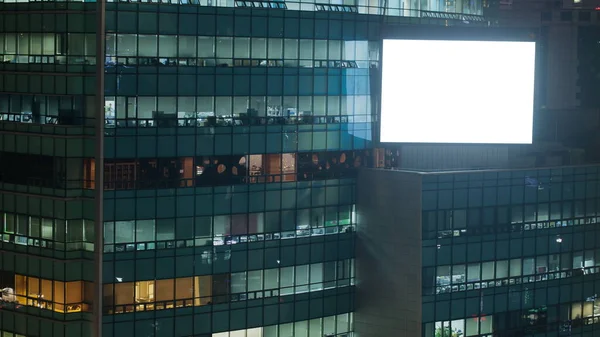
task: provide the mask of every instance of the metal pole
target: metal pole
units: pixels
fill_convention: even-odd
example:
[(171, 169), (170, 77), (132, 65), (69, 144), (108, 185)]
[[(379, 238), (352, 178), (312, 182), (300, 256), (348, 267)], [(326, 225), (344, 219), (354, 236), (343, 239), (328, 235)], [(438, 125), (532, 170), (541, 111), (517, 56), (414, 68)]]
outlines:
[(102, 337), (103, 284), (102, 286), (103, 276), (103, 209), (104, 165), (104, 128), (105, 118), (104, 85), (105, 43), (105, 20), (106, 0), (96, 0), (96, 62), (95, 117), (94, 121), (95, 129), (95, 230), (94, 253), (94, 287), (93, 310), (93, 318), (92, 337)]

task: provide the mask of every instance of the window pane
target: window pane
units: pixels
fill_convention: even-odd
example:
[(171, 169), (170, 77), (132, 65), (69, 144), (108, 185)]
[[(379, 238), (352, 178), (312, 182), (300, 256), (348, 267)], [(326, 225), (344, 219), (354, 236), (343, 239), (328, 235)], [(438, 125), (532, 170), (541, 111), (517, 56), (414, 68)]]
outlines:
[(534, 262), (534, 258), (524, 258), (523, 261), (523, 275), (530, 275), (534, 274), (534, 268), (535, 270)]
[(233, 47), (233, 38), (227, 37), (218, 37), (216, 52), (216, 56), (219, 58), (230, 58), (232, 57)]
[(158, 219), (156, 223), (157, 236), (157, 240), (159, 241), (164, 240), (173, 240), (175, 237), (174, 219)]
[(510, 276), (513, 277), (517, 276), (521, 276), (521, 259), (513, 259), (511, 260), (510, 261)]
[(323, 286), (323, 263), (316, 263), (310, 265), (310, 278), (311, 288), (310, 286), (311, 291), (317, 290), (321, 290)]
[(298, 40), (296, 39), (284, 39), (284, 58), (287, 59), (298, 59)]
[(231, 276), (231, 293), (245, 293), (246, 291), (246, 272), (241, 272), (239, 273), (232, 273)]
[(299, 47), (300, 53), (300, 59), (305, 59), (312, 60), (313, 58), (313, 40), (303, 39), (301, 39), (300, 42), (300, 49)]
[(496, 264), (496, 278), (498, 279), (507, 278), (509, 274), (508, 270), (508, 266), (509, 264), (508, 260), (504, 260), (502, 261), (497, 261)]
[(482, 265), (482, 280), (492, 280), (494, 277), (494, 262), (484, 262)]
[(198, 38), (198, 57), (215, 57), (215, 42), (213, 37), (205, 37), (201, 36), (199, 37)]
[(184, 299), (189, 299), (193, 298), (193, 279), (192, 277), (189, 277), (185, 278), (179, 278), (175, 279), (176, 281), (175, 294), (175, 298), (179, 300)]
[(134, 288), (133, 283), (129, 282), (124, 283), (116, 283), (114, 288), (115, 290), (115, 305), (129, 304), (133, 303), (134, 297)]
[(265, 290), (270, 289), (275, 289), (279, 287), (279, 270), (278, 268), (274, 268), (272, 269), (268, 269), (264, 270), (264, 288)]
[[(157, 36), (153, 35), (139, 35), (139, 53), (138, 53), (140, 57), (157, 57), (157, 45), (158, 41)], [(119, 50), (119, 56), (121, 53)]]
[[(287, 287), (293, 287), (294, 283), (294, 267), (286, 267), (280, 269), (280, 282), (281, 292), (287, 294), (291, 294), (293, 291), (293, 289)], [(288, 288), (286, 289), (283, 288)]]
[(452, 269), (452, 282), (453, 284), (464, 283), (466, 280), (466, 266), (464, 265), (454, 265)]
[(236, 39), (235, 37), (234, 53), (234, 57), (237, 58), (250, 58), (250, 38), (242, 37), (237, 37)]
[(36, 238), (39, 238), (41, 234), (41, 219), (36, 217), (31, 217), (30, 219), (29, 236)]
[(180, 36), (179, 39), (179, 57), (190, 57), (192, 58), (196, 57), (196, 44), (197, 40), (195, 36)]
[(15, 215), (11, 214), (6, 214), (5, 217), (4, 232), (14, 234), (15, 228)]
[[(130, 35), (120, 34), (117, 38), (117, 52), (119, 56), (137, 56), (137, 43), (135, 35)], [(148, 47), (145, 47), (147, 51), (150, 51)], [(156, 47), (154, 47), (154, 51), (156, 51)], [(141, 36), (140, 39), (141, 42)]]
[(299, 265), (301, 266), (296, 266), (295, 271), (295, 282), (296, 286), (305, 285), (309, 283), (309, 265)]
[(252, 38), (252, 52), (251, 54), (252, 58), (263, 59), (267, 58), (267, 39), (263, 38)]
[(136, 220), (136, 241), (138, 242), (155, 241), (155, 220)]
[(273, 38), (268, 40), (268, 58), (271, 59), (282, 59), (283, 57), (283, 39)]
[(172, 279), (168, 279), (164, 280), (157, 280), (156, 283), (156, 301), (172, 301), (174, 297), (174, 280)]
[(474, 264), (469, 264), (467, 268), (467, 282), (472, 282), (481, 280), (480, 279), (480, 266), (479, 262)]
[(177, 36), (169, 35), (170, 36), (165, 35), (161, 35), (160, 37), (159, 35), (159, 57), (176, 57), (177, 55)]
[(248, 290), (249, 292), (262, 290), (262, 275), (263, 271), (261, 270), (257, 270), (253, 271), (248, 271), (247, 276), (248, 286)]
[(134, 221), (117, 221), (115, 224), (115, 243), (125, 243), (134, 242)]

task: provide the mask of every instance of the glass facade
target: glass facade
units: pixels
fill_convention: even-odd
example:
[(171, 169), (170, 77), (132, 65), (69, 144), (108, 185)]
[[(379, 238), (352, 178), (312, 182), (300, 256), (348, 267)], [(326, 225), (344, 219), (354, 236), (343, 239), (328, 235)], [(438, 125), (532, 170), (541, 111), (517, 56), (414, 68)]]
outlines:
[(425, 337), (442, 336), (592, 336), (598, 334), (600, 315), (597, 298), (600, 251), (598, 224), (600, 172), (596, 166), (567, 168), (423, 175), (423, 333)]
[[(578, 69), (578, 83), (580, 90), (579, 97), (582, 107), (589, 108), (595, 108), (600, 106), (600, 101), (597, 96), (595, 88), (598, 84), (598, 77), (597, 66), (600, 62), (599, 58), (598, 41), (600, 36), (596, 30), (592, 28), (596, 25), (589, 26), (579, 25), (577, 34), (578, 38), (577, 43), (577, 48), (578, 60), (580, 65)], [(598, 15), (596, 19), (600, 18)]]
[[(400, 24), (452, 25), (467, 22), (484, 25), (480, 1), (326, 1), (322, 2), (266, 1), (108, 1), (103, 12), (105, 29), (97, 32), (98, 3), (91, 1), (0, 1), (0, 290), (0, 337), (95, 337), (93, 319), (102, 315), (102, 337), (352, 337), (355, 287), (355, 176), (364, 167), (394, 166), (398, 156), (373, 147), (373, 131), (376, 125), (381, 39), (385, 16)], [(100, 262), (96, 252), (102, 257), (102, 281), (94, 282), (95, 268)], [(99, 312), (92, 311), (95, 295), (103, 298)], [(96, 143), (104, 142), (104, 153), (97, 153)]]

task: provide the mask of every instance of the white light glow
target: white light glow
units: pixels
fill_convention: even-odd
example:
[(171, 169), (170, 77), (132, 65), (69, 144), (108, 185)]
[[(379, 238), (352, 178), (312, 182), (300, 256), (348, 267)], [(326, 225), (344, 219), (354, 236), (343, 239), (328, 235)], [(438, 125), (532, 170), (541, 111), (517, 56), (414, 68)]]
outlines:
[(381, 142), (408, 143), (443, 143), (528, 144), (532, 143), (535, 61), (535, 42), (489, 41), (393, 40), (383, 40), (381, 123)]

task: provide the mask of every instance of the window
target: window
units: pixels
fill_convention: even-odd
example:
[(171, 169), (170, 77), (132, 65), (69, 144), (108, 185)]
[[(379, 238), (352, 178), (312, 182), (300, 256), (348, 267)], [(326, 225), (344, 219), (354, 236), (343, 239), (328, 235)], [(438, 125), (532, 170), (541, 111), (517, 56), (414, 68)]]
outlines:
[(507, 260), (503, 260), (501, 261), (496, 261), (496, 278), (499, 279), (508, 278), (509, 274), (509, 270), (508, 265), (509, 267), (509, 261)]
[(51, 219), (42, 218), (42, 238), (45, 239), (52, 240), (53, 238), (53, 233), (54, 221)]
[(582, 21), (590, 21), (591, 19), (591, 13), (588, 11), (580, 11), (579, 14), (579, 20)]
[[(198, 57), (203, 58), (210, 58), (215, 57), (215, 38), (211, 37), (199, 36), (198, 39)], [(202, 111), (206, 111), (204, 110), (199, 110)]]
[(587, 268), (592, 267), (595, 265), (594, 260), (594, 251), (592, 250), (586, 250), (584, 253), (584, 267)]
[(194, 296), (195, 298), (194, 305), (203, 305), (210, 304), (212, 297), (211, 298), (212, 292), (212, 276), (198, 276), (194, 277)]
[(84, 296), (86, 288), (91, 289), (91, 283), (82, 281), (75, 281), (65, 282), (42, 279), (20, 275), (15, 275), (15, 288), (16, 300), (21, 304), (64, 313), (87, 311), (91, 310), (91, 298)]
[(174, 219), (158, 219), (156, 222), (156, 227), (157, 235), (156, 237), (158, 241), (169, 240), (174, 240), (175, 236)]
[(544, 274), (548, 272), (548, 260), (547, 256), (538, 256), (536, 259), (536, 273), (540, 274)]
[(155, 241), (155, 220), (136, 220), (136, 242)]
[(481, 265), (479, 263), (475, 263), (473, 264), (469, 264), (467, 267), (467, 282), (473, 282), (478, 281), (481, 279), (480, 274)]
[(159, 302), (167, 301), (169, 303), (166, 303), (167, 308), (170, 306), (174, 306), (172, 302), (174, 298), (174, 286), (175, 284), (174, 279), (164, 279), (162, 280), (156, 280), (156, 301)]
[(309, 265), (300, 265), (295, 267), (295, 283), (296, 287), (295, 292), (298, 293), (303, 292), (307, 292), (309, 288), (308, 286), (309, 282)]
[(542, 11), (541, 14), (541, 20), (544, 21), (551, 21), (552, 19), (552, 12), (544, 11)]
[(549, 256), (549, 272), (553, 272), (561, 270), (560, 269), (560, 255), (558, 254), (553, 254)]
[(177, 50), (178, 41), (177, 36), (159, 35), (159, 58), (170, 57), (178, 57)]
[(482, 280), (486, 281), (494, 279), (495, 272), (494, 267), (495, 263), (493, 262), (485, 262), (483, 263), (482, 264)]
[(316, 263), (310, 265), (310, 290), (312, 291), (321, 290), (323, 287), (323, 278), (324, 280), (323, 273), (323, 263)]
[(147, 303), (154, 302), (155, 298), (155, 286), (154, 281), (141, 281), (135, 283), (135, 297), (136, 303)]
[(523, 275), (533, 275), (535, 272), (535, 268), (534, 262), (535, 258), (524, 258), (523, 261)]
[(5, 214), (4, 229), (4, 233), (7, 233), (14, 234), (15, 230), (15, 215), (11, 214)]
[(278, 267), (273, 269), (268, 269), (264, 270), (264, 288), (265, 290), (270, 289), (277, 289), (279, 286), (279, 271)]
[(437, 271), (436, 284), (439, 286), (445, 286), (450, 285), (451, 281), (451, 275), (450, 277), (451, 270), (451, 266), (439, 266), (437, 267)]
[[(65, 188), (64, 181), (61, 181), (61, 177), (63, 177), (64, 171), (57, 168), (62, 160), (56, 157), (35, 155), (0, 152), (0, 181), (6, 183), (35, 186), (39, 187), (60, 188)], [(16, 166), (14, 163), (20, 163)]]
[(466, 269), (465, 265), (454, 265), (452, 269), (452, 284), (457, 284), (464, 283), (466, 280)]
[(175, 279), (175, 293), (176, 307), (179, 307), (191, 305), (191, 300), (194, 296), (193, 277), (188, 277), (184, 278), (179, 278)]
[(41, 219), (37, 217), (31, 217), (30, 220), (29, 232), (29, 236), (36, 238), (40, 238), (41, 234)]
[(115, 224), (115, 230), (114, 228), (115, 236), (115, 243), (126, 243), (135, 242), (134, 235), (134, 227), (135, 221), (117, 221)]
[(248, 271), (247, 274), (248, 290), (249, 292), (258, 291), (263, 289), (263, 270), (256, 270), (252, 271)]
[(286, 295), (294, 293), (294, 288), (293, 290), (294, 282), (294, 267), (285, 267), (280, 269), (280, 283), (281, 293), (282, 295)]
[(238, 273), (232, 273), (231, 276), (231, 293), (244, 293), (247, 291), (246, 282), (246, 272), (242, 272)]
[(564, 11), (560, 13), (560, 17), (561, 21), (572, 21), (573, 19), (573, 13), (569, 11)]
[(78, 219), (80, 220), (68, 220), (67, 223), (67, 242), (83, 242), (84, 240), (84, 224), (82, 219)]
[(584, 266), (583, 252), (579, 251), (581, 252), (574, 252), (573, 255), (573, 268), (583, 268)]

